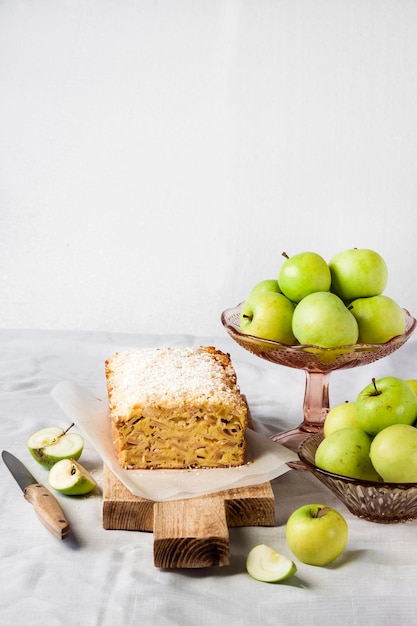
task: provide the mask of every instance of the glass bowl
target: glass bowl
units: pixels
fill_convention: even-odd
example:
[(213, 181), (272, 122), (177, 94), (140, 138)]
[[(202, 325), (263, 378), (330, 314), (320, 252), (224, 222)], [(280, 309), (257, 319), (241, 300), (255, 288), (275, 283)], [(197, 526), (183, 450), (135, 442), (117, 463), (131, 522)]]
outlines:
[(319, 468), (315, 464), (315, 453), (324, 435), (320, 433), (306, 438), (299, 446), (298, 453), (300, 460), (287, 463), (291, 468), (304, 471), (309, 471), (323, 484), (332, 491), (351, 513), (358, 517), (369, 521), (381, 523), (395, 523), (411, 521), (417, 518), (417, 483), (392, 483), (357, 480), (328, 472)]
[(331, 372), (342, 369), (346, 369), (368, 364), (387, 356), (401, 347), (409, 338), (415, 329), (417, 321), (407, 310), (403, 309), (406, 325), (405, 333), (395, 337), (383, 344), (358, 344), (333, 348), (323, 348), (311, 345), (288, 345), (242, 333), (240, 329), (240, 313), (243, 302), (234, 307), (224, 310), (221, 315), (221, 321), (228, 334), (242, 347), (257, 356), (271, 362), (293, 368), (304, 370), (306, 375), (306, 381), (303, 408), (303, 421), (295, 428), (273, 435), (272, 439), (296, 451), (301, 442), (310, 434), (321, 432), (329, 409), (329, 381)]

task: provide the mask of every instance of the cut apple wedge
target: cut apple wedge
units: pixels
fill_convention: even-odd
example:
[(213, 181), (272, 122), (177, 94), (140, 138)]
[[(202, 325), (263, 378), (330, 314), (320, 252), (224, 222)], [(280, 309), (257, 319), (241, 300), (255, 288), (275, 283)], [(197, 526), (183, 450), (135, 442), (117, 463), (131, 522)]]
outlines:
[(280, 582), (292, 576), (297, 570), (295, 563), (285, 556), (280, 554), (265, 544), (260, 544), (252, 548), (248, 554), (246, 562), (246, 568), (249, 574), (254, 578), (263, 582)]
[(49, 472), (48, 479), (49, 485), (55, 490), (66, 495), (84, 495), (92, 491), (96, 486), (96, 482), (91, 473), (75, 460), (71, 459), (62, 459), (53, 465)]
[(59, 427), (55, 426), (46, 427), (35, 432), (27, 439), (27, 446), (34, 459), (44, 467), (49, 469), (57, 462), (62, 459), (68, 458), (78, 460), (83, 450), (84, 444), (84, 440), (82, 436), (76, 433), (68, 433), (69, 429), (73, 426), (73, 424), (65, 430)]

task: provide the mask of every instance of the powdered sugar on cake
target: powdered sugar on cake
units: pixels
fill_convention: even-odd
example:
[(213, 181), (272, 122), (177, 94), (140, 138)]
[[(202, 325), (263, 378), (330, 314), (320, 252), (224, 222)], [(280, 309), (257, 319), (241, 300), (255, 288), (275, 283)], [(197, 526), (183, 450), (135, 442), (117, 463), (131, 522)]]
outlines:
[(185, 347), (169, 347), (165, 348), (151, 348), (115, 354), (108, 362), (108, 367), (113, 371), (111, 403), (119, 416), (128, 414), (135, 405), (152, 405), (156, 404), (162, 408), (169, 408), (174, 401), (175, 405), (186, 403), (191, 397), (195, 403), (197, 397), (210, 404), (210, 399), (218, 397), (219, 391), (230, 396), (230, 401), (234, 403), (235, 391), (230, 388), (231, 380), (225, 369), (216, 365), (211, 354), (205, 349)]

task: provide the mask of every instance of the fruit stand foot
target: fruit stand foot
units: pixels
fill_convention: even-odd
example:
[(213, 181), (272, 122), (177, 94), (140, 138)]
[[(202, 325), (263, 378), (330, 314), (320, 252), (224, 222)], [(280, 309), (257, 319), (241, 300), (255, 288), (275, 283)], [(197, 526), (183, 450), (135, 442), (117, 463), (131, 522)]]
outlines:
[(270, 437), (272, 440), (288, 448), (297, 453), (299, 445), (308, 437), (322, 431), (308, 431), (303, 428), (303, 425), (298, 426), (298, 427), (288, 430), (276, 433)]

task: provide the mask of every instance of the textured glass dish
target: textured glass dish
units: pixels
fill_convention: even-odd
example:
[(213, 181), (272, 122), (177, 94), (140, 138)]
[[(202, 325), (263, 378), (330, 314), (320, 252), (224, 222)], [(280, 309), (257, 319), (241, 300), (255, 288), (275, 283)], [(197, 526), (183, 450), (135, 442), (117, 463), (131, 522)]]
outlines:
[(290, 346), (269, 340), (265, 340), (240, 332), (240, 317), (241, 303), (235, 307), (227, 309), (221, 313), (221, 321), (227, 332), (239, 345), (255, 355), (271, 362), (293, 368), (304, 370), (306, 374), (306, 382), (303, 407), (303, 420), (296, 428), (276, 434), (272, 439), (296, 451), (301, 442), (310, 434), (321, 432), (329, 409), (329, 380), (331, 372), (342, 369), (346, 369), (368, 364), (378, 360), (401, 348), (415, 330), (416, 320), (407, 310), (403, 309), (406, 323), (406, 329), (404, 334), (393, 338), (384, 344), (358, 344), (333, 348), (324, 348), (308, 345), (298, 345)]
[(300, 461), (288, 462), (289, 466), (297, 470), (309, 471), (336, 495), (354, 515), (369, 521), (381, 523), (391, 523), (406, 522), (417, 518), (417, 483), (389, 483), (357, 480), (330, 473), (320, 469), (314, 463), (316, 449), (323, 438), (322, 433), (310, 436), (303, 441), (298, 450)]

